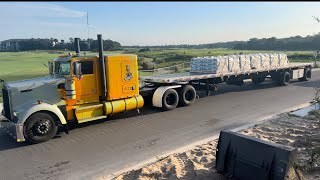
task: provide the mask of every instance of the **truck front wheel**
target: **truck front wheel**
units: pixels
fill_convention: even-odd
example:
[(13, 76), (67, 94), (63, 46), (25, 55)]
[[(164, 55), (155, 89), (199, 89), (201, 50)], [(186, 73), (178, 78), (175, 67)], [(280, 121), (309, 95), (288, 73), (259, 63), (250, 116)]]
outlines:
[(196, 97), (196, 91), (194, 87), (190, 85), (187, 85), (185, 86), (180, 89), (179, 94), (180, 104), (183, 106), (188, 106), (190, 105), (195, 101)]
[(177, 107), (179, 101), (179, 97), (177, 91), (174, 89), (168, 89), (164, 94), (162, 100), (162, 108), (167, 111), (169, 110), (173, 110), (174, 109)]
[(58, 130), (58, 128), (57, 124), (51, 115), (47, 113), (39, 112), (30, 116), (24, 125), (24, 133), (26, 140), (32, 143), (39, 143), (47, 141), (53, 138), (56, 134)]

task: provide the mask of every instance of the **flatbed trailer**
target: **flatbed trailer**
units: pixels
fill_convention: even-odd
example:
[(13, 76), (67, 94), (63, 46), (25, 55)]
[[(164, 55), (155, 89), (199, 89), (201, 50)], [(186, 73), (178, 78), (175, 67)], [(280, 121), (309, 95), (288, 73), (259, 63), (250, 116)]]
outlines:
[(291, 79), (298, 79), (305, 82), (311, 78), (312, 63), (290, 63), (286, 66), (261, 70), (253, 69), (236, 73), (212, 74), (200, 74), (188, 72), (145, 77), (141, 77), (139, 83), (137, 56), (133, 54), (103, 55), (103, 44), (102, 35), (98, 35), (99, 56), (80, 56), (80, 38), (75, 38), (76, 55), (62, 55), (55, 59), (48, 62), (49, 72), (48, 76), (26, 80), (10, 82), (4, 82), (2, 89), (3, 106), (2, 115), (7, 118), (6, 121), (0, 121), (0, 127), (14, 137), (17, 142), (27, 141), (33, 143), (40, 143), (52, 139), (60, 129), (68, 133), (69, 125), (73, 123), (84, 123), (106, 118), (111, 115), (119, 113), (124, 113), (128, 111), (135, 110), (139, 111), (144, 105), (145, 100), (152, 100), (152, 106), (158, 108), (165, 110), (172, 110), (176, 108), (179, 103), (182, 106), (189, 106), (194, 102), (200, 90), (205, 90), (208, 96), (211, 91), (217, 91), (218, 84), (223, 83), (241, 86), (246, 79), (251, 79), (253, 83), (257, 85), (263, 82), (267, 76), (278, 84), (284, 86), (289, 84)]
[(289, 84), (291, 79), (299, 79), (299, 81), (308, 81), (311, 77), (312, 63), (290, 63), (286, 66), (278, 67), (272, 67), (268, 69), (252, 69), (248, 71), (223, 73), (219, 74), (209, 73), (204, 74), (187, 72), (181, 73), (167, 74), (143, 77), (139, 77), (143, 84), (140, 89), (140, 94), (145, 98), (152, 95), (152, 105), (166, 110), (172, 110), (180, 103), (182, 106), (191, 105), (194, 101), (197, 95), (196, 90), (205, 90), (208, 96), (211, 91), (217, 91), (217, 84), (226, 83), (229, 85), (235, 85), (242, 86), (245, 79), (252, 79), (253, 84), (257, 85), (263, 82), (266, 78), (270, 77), (273, 81), (279, 85), (285, 86)]

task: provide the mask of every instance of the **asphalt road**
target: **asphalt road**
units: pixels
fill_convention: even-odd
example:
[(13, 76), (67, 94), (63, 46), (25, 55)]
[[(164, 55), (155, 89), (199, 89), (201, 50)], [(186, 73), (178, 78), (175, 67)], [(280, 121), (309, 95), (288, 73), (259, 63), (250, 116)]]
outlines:
[(218, 134), (220, 130), (237, 127), (260, 120), (263, 117), (280, 112), (288, 108), (311, 101), (314, 95), (314, 87), (320, 87), (320, 71), (314, 72), (312, 80), (307, 82), (295, 82), (285, 87), (278, 87), (270, 82), (266, 82), (255, 88), (250, 82), (245, 83), (243, 87), (220, 85), (219, 93), (208, 97), (197, 99), (193, 106), (178, 108), (172, 111), (165, 112), (149, 107), (142, 109), (140, 116), (135, 112), (114, 116), (109, 120), (86, 124), (72, 130), (69, 135), (62, 133), (52, 140), (41, 144), (31, 145), (24, 143), (17, 143), (4, 133), (0, 131), (0, 169), (1, 179), (89, 179), (102, 174), (108, 175), (142, 161), (156, 156), (165, 151), (173, 150), (177, 148)]

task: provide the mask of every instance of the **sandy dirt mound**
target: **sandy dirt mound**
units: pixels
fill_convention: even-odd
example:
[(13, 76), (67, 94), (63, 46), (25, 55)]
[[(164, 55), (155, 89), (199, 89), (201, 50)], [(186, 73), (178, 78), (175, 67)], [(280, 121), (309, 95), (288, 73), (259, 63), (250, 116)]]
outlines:
[(252, 128), (240, 131), (240, 133), (261, 139), (263, 140), (297, 148), (297, 159), (296, 164), (302, 171), (306, 179), (320, 179), (320, 127), (319, 118), (313, 115), (310, 115), (304, 118), (292, 116), (286, 114), (282, 114), (282, 115), (265, 123), (256, 126)]
[[(319, 118), (313, 115), (305, 118), (290, 116), (286, 114), (282, 114), (276, 118), (259, 125), (238, 132), (240, 133), (264, 140), (294, 147), (298, 149), (297, 162), (298, 171), (295, 171), (292, 167), (290, 170), (290, 179), (298, 179), (297, 175), (306, 179), (320, 179), (320, 156), (320, 151), (317, 155), (317, 147), (320, 149), (320, 137)], [(199, 146), (192, 150), (183, 153), (171, 155), (155, 163), (137, 170), (125, 173), (114, 179), (120, 180), (139, 179), (143, 180), (164, 179), (210, 179), (221, 180), (226, 178), (216, 172), (215, 168), (215, 162), (216, 150), (218, 139), (209, 143)], [(299, 168), (303, 173), (299, 172)]]
[(119, 176), (115, 179), (120, 180), (125, 180), (140, 179), (144, 180), (161, 179), (204, 179), (202, 180), (208, 179), (208, 180), (213, 178), (218, 180), (221, 179), (225, 179), (224, 177), (216, 173), (214, 168), (215, 162), (215, 157), (217, 142), (217, 140), (209, 143), (201, 146), (199, 146), (192, 150), (183, 153), (171, 155), (162, 160), (138, 170), (129, 172)]

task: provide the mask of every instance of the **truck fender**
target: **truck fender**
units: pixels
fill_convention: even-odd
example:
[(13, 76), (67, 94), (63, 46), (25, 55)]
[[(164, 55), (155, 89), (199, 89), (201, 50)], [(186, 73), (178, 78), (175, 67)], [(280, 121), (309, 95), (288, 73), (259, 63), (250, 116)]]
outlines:
[(175, 85), (171, 86), (162, 86), (156, 89), (153, 95), (152, 102), (152, 103), (154, 107), (158, 107), (161, 108), (162, 106), (162, 98), (165, 92), (169, 89), (179, 88), (182, 86), (180, 85)]
[(20, 122), (23, 123), (33, 114), (40, 111), (48, 111), (53, 113), (58, 117), (60, 121), (63, 125), (67, 123), (65, 118), (59, 108), (55, 105), (53, 105), (46, 103), (42, 102), (44, 103), (34, 105), (23, 113), (19, 119)]

